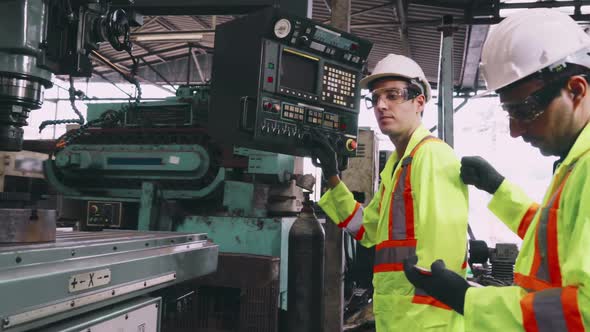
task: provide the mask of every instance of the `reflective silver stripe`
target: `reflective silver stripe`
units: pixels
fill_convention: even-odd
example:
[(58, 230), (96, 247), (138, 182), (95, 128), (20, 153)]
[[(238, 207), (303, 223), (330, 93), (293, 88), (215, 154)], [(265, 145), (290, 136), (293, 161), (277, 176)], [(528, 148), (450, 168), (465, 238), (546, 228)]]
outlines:
[(541, 209), (541, 213), (538, 225), (537, 244), (539, 250), (539, 254), (541, 258), (540, 266), (536, 274), (535, 273), (536, 278), (549, 282), (550, 282), (549, 265), (548, 259), (547, 240), (547, 225), (548, 227), (550, 209), (551, 209), (557, 197), (559, 190), (555, 192), (547, 205)]
[(533, 308), (539, 332), (568, 331), (566, 320), (564, 315), (562, 301), (561, 302), (562, 288), (554, 288), (543, 291), (537, 292), (534, 297), (533, 302)]
[(392, 240), (403, 240), (407, 239), (406, 228), (406, 214), (404, 196), (405, 186), (407, 174), (407, 166), (411, 164), (412, 158), (407, 156), (402, 162), (402, 168), (401, 173), (399, 178), (393, 195), (392, 210), (391, 212), (392, 216)]
[(398, 247), (385, 247), (375, 251), (375, 265), (384, 264), (388, 264), (403, 263), (403, 260), (408, 257), (416, 254), (416, 250), (415, 246), (402, 246)]
[(359, 207), (354, 215), (345, 228), (353, 237), (357, 237), (356, 236), (360, 229), (362, 225), (363, 221), (363, 206), (359, 206)]

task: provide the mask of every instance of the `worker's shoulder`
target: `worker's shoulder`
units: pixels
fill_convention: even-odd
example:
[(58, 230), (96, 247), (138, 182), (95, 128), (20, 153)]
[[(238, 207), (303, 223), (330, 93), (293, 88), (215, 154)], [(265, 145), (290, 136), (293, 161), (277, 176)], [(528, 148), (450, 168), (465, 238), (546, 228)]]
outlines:
[[(579, 159), (575, 162), (575, 166), (573, 167), (571, 176), (575, 178), (581, 176), (585, 178), (587, 177), (587, 176), (590, 172), (590, 153), (587, 153), (579, 157)], [(586, 179), (584, 180), (589, 181), (590, 179)]]
[(436, 137), (432, 137), (422, 142), (422, 143), (415, 152), (415, 157), (427, 156), (436, 157), (438, 156), (443, 157), (450, 157), (457, 158), (454, 151), (452, 147), (442, 140)]

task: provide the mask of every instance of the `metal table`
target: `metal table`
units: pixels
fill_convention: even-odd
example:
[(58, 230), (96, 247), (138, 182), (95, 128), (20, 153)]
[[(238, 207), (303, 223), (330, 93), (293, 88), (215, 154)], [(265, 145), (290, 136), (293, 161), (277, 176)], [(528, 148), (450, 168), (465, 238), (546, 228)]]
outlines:
[(106, 231), (99, 232), (58, 232), (56, 242), (50, 243), (19, 245), (0, 245), (0, 331), (24, 331), (41, 326), (139, 296), (173, 284), (208, 274), (217, 269), (218, 246), (207, 240), (206, 234), (170, 233), (166, 232)]

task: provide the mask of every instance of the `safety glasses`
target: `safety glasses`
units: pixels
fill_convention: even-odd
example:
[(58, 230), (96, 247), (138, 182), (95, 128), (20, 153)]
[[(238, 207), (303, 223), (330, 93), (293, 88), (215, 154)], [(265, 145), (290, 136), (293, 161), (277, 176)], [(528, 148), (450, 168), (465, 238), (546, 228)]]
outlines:
[(501, 103), (503, 110), (507, 112), (510, 119), (516, 120), (527, 123), (532, 122), (545, 112), (547, 107), (560, 93), (567, 80), (561, 80), (545, 86), (536, 91), (527, 97), (522, 102), (514, 103)]
[(364, 98), (367, 109), (371, 109), (376, 106), (383, 96), (388, 103), (393, 103), (400, 104), (408, 100), (415, 98), (421, 94), (422, 94), (418, 89), (408, 88), (380, 88), (372, 91), (370, 95), (365, 95)]

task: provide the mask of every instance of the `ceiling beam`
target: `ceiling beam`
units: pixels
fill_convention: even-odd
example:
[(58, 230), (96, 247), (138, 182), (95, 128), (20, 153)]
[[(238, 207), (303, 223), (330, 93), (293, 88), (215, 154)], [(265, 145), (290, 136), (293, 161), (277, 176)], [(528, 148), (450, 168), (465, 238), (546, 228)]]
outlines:
[(397, 28), (399, 32), (401, 45), (401, 54), (411, 58), (412, 54), (410, 45), (408, 28), (407, 24), (406, 15), (406, 9), (404, 5), (404, 0), (396, 0), (395, 6), (393, 8), (399, 24)]
[(194, 15), (190, 16), (193, 20), (204, 28), (209, 29), (211, 29), (212, 28), (210, 24), (209, 24), (204, 20), (198, 16)]

